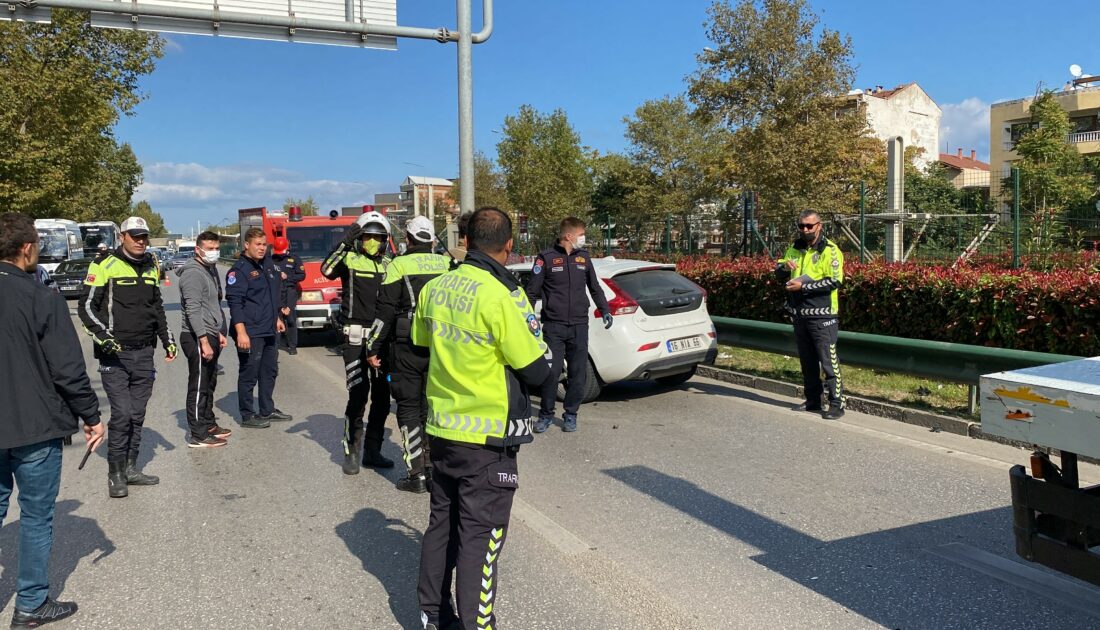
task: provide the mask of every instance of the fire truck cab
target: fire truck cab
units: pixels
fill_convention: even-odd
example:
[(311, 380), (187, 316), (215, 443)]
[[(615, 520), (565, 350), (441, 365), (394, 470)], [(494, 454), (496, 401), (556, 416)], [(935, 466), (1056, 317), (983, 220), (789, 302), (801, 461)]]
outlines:
[(241, 239), (251, 227), (260, 227), (264, 232), (270, 244), (278, 237), (285, 237), (290, 244), (290, 253), (302, 259), (306, 277), (299, 285), (300, 295), (296, 307), (298, 327), (302, 330), (320, 330), (335, 327), (341, 299), (341, 282), (329, 280), (321, 274), (320, 267), (326, 255), (341, 242), (349, 226), (353, 224), (360, 213), (372, 210), (372, 206), (364, 206), (360, 212), (353, 214), (342, 214), (334, 210), (326, 216), (303, 216), (299, 207), (291, 207), (289, 212), (269, 211), (265, 208), (239, 209)]

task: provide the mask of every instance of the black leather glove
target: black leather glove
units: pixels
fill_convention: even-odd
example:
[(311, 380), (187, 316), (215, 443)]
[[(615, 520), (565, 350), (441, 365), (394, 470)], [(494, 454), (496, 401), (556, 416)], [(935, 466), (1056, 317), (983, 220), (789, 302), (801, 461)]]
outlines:
[(348, 229), (345, 235), (343, 242), (348, 248), (353, 248), (356, 241), (361, 237), (363, 228), (357, 224), (352, 224)]

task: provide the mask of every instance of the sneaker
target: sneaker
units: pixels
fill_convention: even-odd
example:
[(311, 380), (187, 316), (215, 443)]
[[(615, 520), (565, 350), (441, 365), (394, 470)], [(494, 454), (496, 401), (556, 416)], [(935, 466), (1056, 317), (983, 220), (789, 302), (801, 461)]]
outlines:
[(427, 492), (427, 477), (423, 474), (419, 474), (414, 476), (410, 476), (399, 480), (395, 485), (396, 489), (417, 494)]
[(573, 432), (577, 431), (577, 417), (567, 415), (563, 417), (562, 432)]
[(270, 414), (265, 416), (261, 416), (262, 419), (268, 421), (290, 421), (294, 418), (290, 415), (284, 413), (277, 409), (276, 409)]
[(215, 423), (210, 429), (208, 433), (211, 436), (222, 439), (228, 438), (232, 434), (231, 430), (220, 426)]
[(241, 418), (240, 425), (245, 428), (266, 428), (270, 427), (270, 422), (259, 416), (254, 414)]
[(225, 446), (229, 443), (225, 440), (208, 434), (205, 438), (198, 440), (192, 437), (188, 442), (187, 446), (190, 448), (211, 448)]
[(543, 433), (552, 425), (555, 418), (552, 416), (541, 416), (534, 425), (532, 429), (534, 433)]
[(78, 608), (75, 602), (59, 602), (47, 598), (45, 602), (33, 611), (23, 611), (16, 609), (13, 615), (10, 628), (34, 628), (48, 623), (66, 618), (74, 614)]

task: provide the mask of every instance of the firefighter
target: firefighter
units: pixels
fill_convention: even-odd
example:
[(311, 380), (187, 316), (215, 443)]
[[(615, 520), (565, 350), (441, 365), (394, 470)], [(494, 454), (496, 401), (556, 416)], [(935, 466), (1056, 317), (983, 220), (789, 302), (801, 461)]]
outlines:
[[(809, 210), (801, 212), (798, 224), (800, 235), (779, 260), (775, 272), (779, 280), (784, 282), (787, 295), (787, 309), (792, 313), (797, 346), (803, 375), (805, 400), (796, 410), (821, 412), (823, 389), (828, 389), (829, 408), (823, 414), (824, 419), (838, 419), (844, 415), (845, 400), (843, 394), (840, 367), (836, 348), (838, 337), (838, 289), (843, 280), (843, 254), (836, 244), (823, 236), (821, 220), (817, 212)], [(821, 376), (822, 369), (826, 377), (823, 388)]]
[(281, 311), (286, 327), (285, 333), (288, 354), (297, 355), (298, 333), (296, 307), (300, 293), (300, 282), (304, 281), (306, 276), (303, 263), (300, 257), (294, 256), (290, 253), (290, 242), (284, 237), (277, 237), (274, 242), (272, 259), (280, 273), (282, 284), (282, 304)]
[[(359, 452), (362, 448), (362, 465), (379, 468), (393, 468), (393, 461), (381, 455), (385, 421), (389, 413), (390, 393), (385, 373), (390, 368), (389, 353), (384, 347), (380, 352), (382, 369), (371, 367), (367, 362), (369, 346), (368, 335), (376, 317), (378, 293), (385, 275), (387, 262), (386, 249), (390, 232), (390, 223), (381, 213), (370, 211), (361, 215), (349, 229), (343, 241), (332, 250), (322, 264), (321, 273), (328, 279), (340, 279), (342, 284), (342, 301), (338, 320), (344, 335), (343, 354), (348, 400), (345, 411), (344, 452), (343, 473), (350, 475), (358, 474), (360, 469)], [(370, 397), (370, 405), (364, 434), (363, 417)]]
[(121, 225), (122, 245), (112, 253), (90, 264), (85, 282), (89, 291), (80, 301), (78, 311), (85, 329), (95, 341), (94, 356), (101, 362), (98, 370), (112, 410), (108, 426), (108, 496), (119, 498), (128, 496), (128, 485), (157, 485), (159, 477), (141, 473), (137, 463), (147, 405), (151, 396), (155, 377), (154, 352), (158, 337), (165, 350), (165, 362), (172, 362), (177, 354), (176, 340), (168, 326), (159, 285), (160, 270), (153, 255), (148, 251), (149, 229), (145, 219), (131, 216)]
[(559, 237), (554, 247), (539, 253), (533, 265), (527, 292), (531, 301), (542, 300), (542, 322), (546, 342), (553, 352), (552, 379), (543, 386), (541, 393), (539, 418), (534, 428), (535, 433), (543, 433), (553, 424), (558, 383), (564, 360), (567, 365), (567, 384), (564, 406), (562, 430), (569, 433), (577, 430), (577, 416), (586, 385), (588, 350), (589, 292), (600, 313), (605, 328), (610, 328), (613, 320), (607, 301), (593, 267), (591, 257), (585, 246), (585, 222), (572, 216), (560, 221)]
[(392, 342), (394, 362), (390, 376), (391, 392), (397, 404), (397, 421), (401, 432), (407, 476), (396, 483), (396, 489), (416, 493), (426, 493), (431, 470), (425, 466), (427, 444), (424, 434), (424, 425), (428, 414), (425, 387), (429, 358), (428, 349), (411, 343), (410, 328), (421, 288), (430, 280), (450, 269), (451, 258), (431, 252), (436, 239), (432, 222), (424, 216), (418, 216), (410, 220), (406, 227), (407, 247), (405, 253), (393, 259), (387, 267), (380, 293), (376, 318), (371, 333), (370, 365), (376, 369), (381, 367), (380, 351)]
[[(512, 249), (512, 224), (507, 214), (493, 207), (474, 211), (467, 228), (468, 252), (463, 265), (426, 283), (420, 294), (412, 327), (412, 342), (431, 351), (426, 383), (430, 411), (426, 426), (433, 469), (430, 521), (423, 537), (418, 594), (425, 629), (451, 628), (456, 624), (465, 629), (497, 627), (493, 607), (499, 587), (497, 562), (506, 537), (513, 497), (518, 485), (517, 453), (520, 445), (532, 441), (527, 387), (538, 388), (550, 377), (547, 346), (542, 342), (542, 329), (522, 289), (503, 265)], [(453, 570), (458, 615), (450, 599)]]

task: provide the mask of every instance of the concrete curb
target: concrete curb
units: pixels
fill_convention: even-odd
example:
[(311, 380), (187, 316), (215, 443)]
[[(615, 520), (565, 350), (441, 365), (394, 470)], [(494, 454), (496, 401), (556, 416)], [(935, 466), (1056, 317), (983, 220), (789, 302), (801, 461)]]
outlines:
[[(846, 399), (847, 408), (864, 413), (959, 435), (1002, 442), (1002, 439), (982, 434), (980, 424), (962, 419), (909, 408), (885, 402), (848, 395)], [(720, 381), (800, 399), (803, 395), (803, 386), (713, 367), (700, 365), (697, 370), (697, 374)]]

